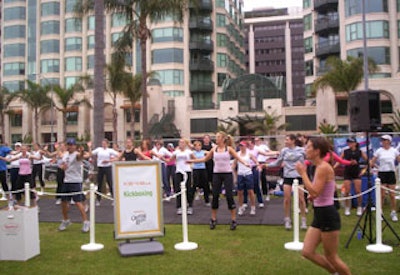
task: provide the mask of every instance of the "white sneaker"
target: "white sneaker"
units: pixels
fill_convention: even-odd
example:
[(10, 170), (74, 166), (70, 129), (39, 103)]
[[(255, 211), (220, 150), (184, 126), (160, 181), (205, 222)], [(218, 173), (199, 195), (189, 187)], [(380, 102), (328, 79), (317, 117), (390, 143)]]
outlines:
[(349, 207), (345, 207), (345, 211), (344, 212), (345, 216), (349, 216), (350, 214), (350, 208)]
[(71, 205), (75, 205), (75, 202), (72, 198), (70, 202)]
[(90, 223), (87, 219), (87, 221), (84, 221), (83, 224), (81, 231), (84, 233), (85, 233), (89, 232), (90, 228)]
[(192, 215), (193, 213), (193, 208), (192, 207), (188, 207), (187, 212), (188, 215)]
[(256, 214), (256, 210), (255, 207), (251, 207), (250, 214), (251, 215), (255, 215)]
[(55, 203), (56, 205), (60, 205), (61, 203), (61, 199), (57, 199)]
[(284, 222), (285, 229), (290, 230), (292, 228), (291, 221), (289, 217), (285, 217)]
[(270, 194), (266, 195), (265, 201), (270, 201), (270, 195), (268, 195)]
[(398, 219), (396, 211), (392, 210), (390, 215), (393, 222), (397, 222), (398, 220)]
[(177, 214), (178, 215), (182, 215), (182, 208), (178, 208), (176, 212)]
[(247, 203), (244, 203), (242, 206), (244, 210), (248, 207)]
[(264, 203), (259, 203), (258, 207), (259, 205), (259, 208), (264, 208)]
[(95, 206), (98, 206), (96, 207), (100, 206), (100, 201), (98, 200), (96, 200)]
[(306, 219), (307, 218), (303, 217), (301, 219), (301, 224), (300, 228), (303, 230), (306, 230), (307, 228)]
[(362, 207), (358, 206), (360, 207), (357, 207), (357, 211), (356, 214), (357, 216), (361, 216), (363, 211), (362, 212)]
[(63, 231), (66, 230), (67, 227), (71, 224), (70, 220), (63, 220), (60, 225), (58, 229), (59, 231)]
[(241, 207), (239, 207), (238, 210), (238, 215), (241, 216), (244, 214), (244, 210), (243, 206)]
[(211, 207), (211, 203), (209, 202), (204, 204), (206, 205), (204, 206)]

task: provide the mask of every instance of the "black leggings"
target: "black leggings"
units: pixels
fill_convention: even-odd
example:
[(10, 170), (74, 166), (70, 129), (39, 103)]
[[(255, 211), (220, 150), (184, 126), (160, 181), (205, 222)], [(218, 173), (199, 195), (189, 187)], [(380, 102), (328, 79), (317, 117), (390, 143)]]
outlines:
[[(56, 180), (57, 184), (57, 189), (56, 193), (62, 193), (62, 186), (64, 182), (65, 172), (63, 169), (59, 168), (57, 168)], [(56, 196), (57, 199), (61, 199), (63, 197), (61, 196)]]
[(233, 176), (231, 172), (227, 173), (213, 173), (212, 192), (213, 196), (212, 201), (212, 209), (218, 209), (219, 205), (219, 196), (221, 192), (222, 186), (223, 184), (225, 188), (225, 194), (228, 206), (228, 209), (232, 210), (236, 208), (235, 202), (233, 198)]
[(43, 187), (45, 186), (45, 184), (43, 180), (43, 165), (41, 164), (33, 164), (32, 171), (32, 180), (35, 188), (36, 186), (36, 177), (38, 176), (39, 178), (40, 186)]
[[(111, 195), (113, 194), (112, 177), (112, 167), (110, 166), (108, 167), (98, 167), (97, 181), (98, 187), (98, 192), (100, 192), (102, 191), (103, 179), (105, 175), (106, 179)], [(101, 196), (99, 195), (97, 195), (97, 199), (100, 201), (101, 200)]]

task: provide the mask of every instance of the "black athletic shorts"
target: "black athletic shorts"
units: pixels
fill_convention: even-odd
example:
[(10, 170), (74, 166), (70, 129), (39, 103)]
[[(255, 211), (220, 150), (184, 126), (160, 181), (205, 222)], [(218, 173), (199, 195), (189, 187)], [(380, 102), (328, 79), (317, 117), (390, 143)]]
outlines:
[(323, 232), (328, 232), (333, 231), (340, 230), (341, 226), (341, 223), (340, 216), (337, 210), (334, 205), (329, 206), (319, 207), (314, 207), (314, 217), (313, 221), (311, 225), (312, 227), (320, 229)]

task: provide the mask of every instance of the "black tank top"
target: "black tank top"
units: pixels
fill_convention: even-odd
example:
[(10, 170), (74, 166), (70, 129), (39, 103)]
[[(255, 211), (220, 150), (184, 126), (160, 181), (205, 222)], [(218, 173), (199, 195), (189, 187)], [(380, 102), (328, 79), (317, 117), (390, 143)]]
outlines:
[(122, 156), (125, 160), (126, 161), (135, 161), (137, 160), (137, 156), (134, 152), (134, 150), (130, 151), (124, 151)]

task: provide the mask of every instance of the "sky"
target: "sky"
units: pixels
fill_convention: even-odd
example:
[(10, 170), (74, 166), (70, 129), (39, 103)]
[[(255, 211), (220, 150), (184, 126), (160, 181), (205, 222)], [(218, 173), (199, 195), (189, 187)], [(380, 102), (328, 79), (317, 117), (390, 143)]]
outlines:
[(302, 0), (244, 0), (245, 11), (246, 10), (251, 10), (252, 8), (261, 7), (266, 7), (266, 6), (278, 8), (285, 7), (302, 7)]

